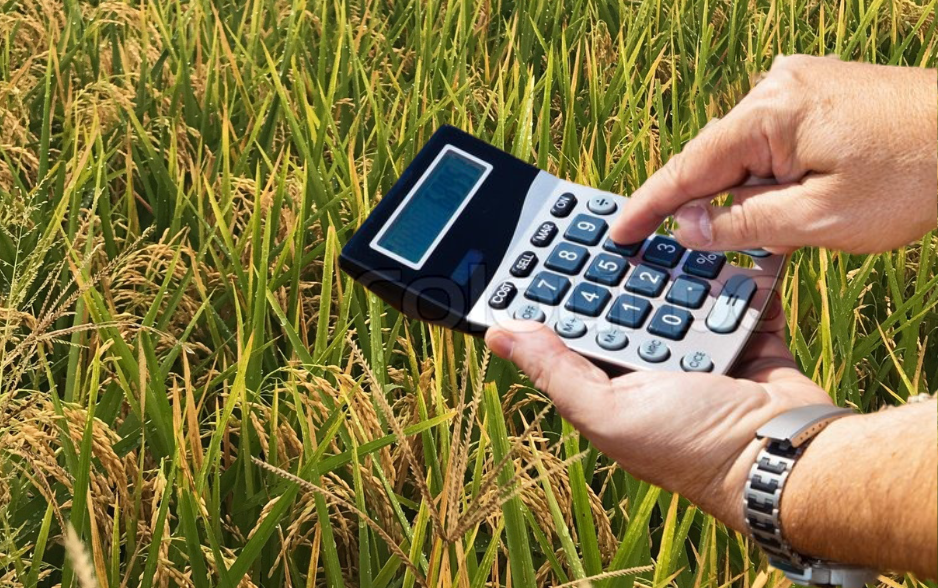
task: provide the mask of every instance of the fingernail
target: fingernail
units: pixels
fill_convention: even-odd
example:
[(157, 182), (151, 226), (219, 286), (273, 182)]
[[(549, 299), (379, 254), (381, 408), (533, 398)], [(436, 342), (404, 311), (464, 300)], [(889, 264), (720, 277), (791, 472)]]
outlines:
[(678, 227), (676, 232), (680, 239), (688, 243), (699, 245), (706, 245), (711, 243), (712, 239), (712, 230), (709, 215), (707, 209), (702, 206), (696, 205), (690, 205), (679, 209), (675, 215), (675, 219), (678, 223)]
[(515, 344), (514, 337), (506, 331), (494, 328), (490, 328), (486, 334), (485, 339), (487, 346), (498, 356), (504, 359), (511, 360), (514, 346)]

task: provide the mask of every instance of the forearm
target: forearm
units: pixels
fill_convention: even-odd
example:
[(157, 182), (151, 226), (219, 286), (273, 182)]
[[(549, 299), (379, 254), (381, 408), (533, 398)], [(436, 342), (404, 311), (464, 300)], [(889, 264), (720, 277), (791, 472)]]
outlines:
[(938, 432), (935, 400), (865, 415), (845, 418), (834, 422), (811, 442), (788, 478), (780, 506), (783, 534), (797, 551), (824, 559), (867, 566), (880, 570), (908, 571), (933, 579), (938, 577)]

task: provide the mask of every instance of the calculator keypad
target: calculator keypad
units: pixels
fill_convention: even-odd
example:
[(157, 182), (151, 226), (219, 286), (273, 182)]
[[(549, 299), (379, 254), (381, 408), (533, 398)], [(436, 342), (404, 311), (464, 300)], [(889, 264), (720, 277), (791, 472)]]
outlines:
[(489, 291), (489, 307), (507, 313), (507, 317), (547, 323), (574, 350), (615, 365), (692, 372), (725, 372), (741, 345), (742, 320), (754, 302), (755, 282), (746, 275), (754, 272), (729, 266), (723, 253), (688, 250), (668, 236), (654, 235), (639, 243), (619, 244), (608, 238), (610, 218), (623, 207), (621, 197), (579, 191), (573, 186), (546, 199), (538, 219), (509, 251), (502, 276)]

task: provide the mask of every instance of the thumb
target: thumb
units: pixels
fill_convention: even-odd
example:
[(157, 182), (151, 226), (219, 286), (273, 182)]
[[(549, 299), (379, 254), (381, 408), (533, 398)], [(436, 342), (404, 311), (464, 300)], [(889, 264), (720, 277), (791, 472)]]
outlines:
[(822, 216), (812, 211), (813, 196), (816, 192), (821, 179), (810, 179), (798, 184), (740, 187), (732, 190), (734, 203), (730, 206), (711, 205), (708, 200), (694, 200), (678, 209), (674, 216), (678, 226), (673, 235), (683, 244), (691, 248), (716, 251), (737, 250), (765, 247), (777, 252), (789, 251), (805, 245), (814, 245), (823, 237)]
[(516, 364), (532, 381), (536, 387), (544, 392), (551, 398), (561, 415), (586, 434), (594, 430), (608, 412), (613, 395), (610, 380), (603, 371), (584, 357), (569, 349), (550, 328), (542, 324), (529, 321), (508, 321), (497, 326), (489, 328), (485, 337), (486, 343), (495, 354)]

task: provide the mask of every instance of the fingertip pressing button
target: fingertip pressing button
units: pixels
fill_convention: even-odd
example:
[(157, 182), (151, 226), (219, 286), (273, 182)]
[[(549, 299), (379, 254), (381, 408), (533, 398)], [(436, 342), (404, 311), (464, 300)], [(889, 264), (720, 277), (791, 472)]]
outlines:
[(662, 340), (655, 338), (644, 341), (639, 348), (639, 356), (646, 361), (650, 363), (660, 363), (666, 360), (670, 357), (670, 350), (667, 345)]
[(704, 352), (697, 351), (686, 354), (681, 361), (681, 366), (684, 371), (691, 372), (709, 372), (713, 370), (714, 365), (709, 355)]
[(612, 252), (626, 257), (630, 257), (636, 255), (643, 245), (643, 241), (627, 244), (617, 244), (609, 238), (607, 238), (603, 245), (604, 250)]

